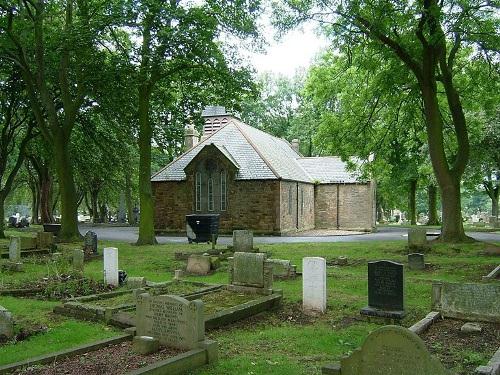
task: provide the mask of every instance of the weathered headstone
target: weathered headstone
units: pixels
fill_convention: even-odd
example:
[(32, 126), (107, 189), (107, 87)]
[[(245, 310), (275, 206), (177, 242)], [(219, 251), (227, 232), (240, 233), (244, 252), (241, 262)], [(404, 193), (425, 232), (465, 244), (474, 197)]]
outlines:
[(233, 257), (228, 258), (229, 274), (229, 283), (232, 290), (244, 290), (249, 288), (257, 292), (267, 294), (272, 292), (273, 273), (272, 266), (266, 259), (266, 255), (263, 253), (236, 252)]
[(96, 255), (98, 253), (97, 248), (97, 235), (95, 232), (91, 231), (87, 231), (84, 237), (84, 252), (87, 257), (90, 256)]
[(37, 232), (37, 248), (42, 249), (51, 249), (54, 243), (54, 234), (51, 232)]
[(273, 277), (276, 278), (286, 279), (296, 276), (296, 266), (291, 264), (291, 260), (273, 259), (266, 260), (272, 265), (273, 271)]
[(21, 241), (20, 237), (12, 237), (10, 238), (9, 249), (9, 260), (12, 262), (19, 262), (21, 258)]
[(233, 248), (234, 252), (253, 252), (253, 232), (250, 230), (233, 230)]
[(326, 310), (326, 259), (319, 257), (307, 257), (303, 259), (302, 275), (303, 279), (303, 308), (306, 313), (317, 313), (315, 312), (324, 313)]
[(79, 249), (74, 249), (73, 252), (73, 259), (72, 264), (73, 262), (73, 268), (74, 272), (81, 274), (83, 274), (84, 270), (84, 254), (83, 250)]
[(113, 247), (104, 248), (104, 281), (106, 285), (119, 286), (118, 263), (118, 249)]
[(423, 341), (418, 335), (403, 327), (397, 326), (384, 326), (371, 333), (365, 340), (361, 348), (355, 350), (350, 356), (342, 358), (340, 364), (325, 366), (322, 370), (322, 374), (343, 375), (448, 375), (450, 374), (437, 359), (430, 354)]
[(159, 340), (150, 336), (135, 336), (133, 339), (133, 343), (132, 345), (133, 351), (139, 354), (145, 355), (153, 353), (159, 351)]
[(37, 245), (37, 239), (34, 237), (20, 237), (21, 239), (21, 249), (24, 250), (31, 250), (36, 249)]
[(160, 344), (181, 349), (192, 349), (198, 346), (200, 341), (204, 340), (204, 334), (205, 328), (204, 323), (203, 304), (200, 300), (190, 301), (178, 296), (166, 295), (152, 296), (147, 293), (142, 293), (137, 298), (137, 303), (136, 324), (138, 336), (149, 336), (158, 339)]
[(184, 271), (182, 270), (175, 270), (174, 273), (174, 280), (178, 280), (182, 279), (183, 275), (184, 275)]
[(422, 228), (409, 228), (408, 233), (408, 245), (410, 249), (421, 249), (427, 247), (426, 229)]
[(188, 259), (186, 271), (193, 274), (200, 275), (206, 275), (210, 272), (211, 266), (211, 261), (210, 256), (201, 255), (197, 255), (193, 254), (194, 255), (190, 255)]
[(361, 310), (361, 314), (366, 315), (400, 319), (405, 316), (404, 279), (404, 270), (403, 265), (395, 262), (382, 260), (384, 261), (376, 261), (368, 263), (368, 306)]
[(146, 286), (147, 285), (146, 278), (144, 277), (128, 277), (127, 280), (127, 286), (132, 289), (142, 288)]
[(443, 316), (453, 318), (472, 320), (486, 321), (500, 323), (500, 283), (462, 283), (440, 282), (434, 282), (432, 285), (432, 309), (441, 312)]
[(410, 253), (412, 254), (408, 254), (408, 263), (409, 269), (414, 270), (421, 270), (425, 269), (425, 267), (424, 254), (420, 253)]
[(3, 337), (10, 338), (13, 336), (14, 332), (14, 328), (12, 316), (10, 312), (2, 306), (0, 306), (0, 338)]

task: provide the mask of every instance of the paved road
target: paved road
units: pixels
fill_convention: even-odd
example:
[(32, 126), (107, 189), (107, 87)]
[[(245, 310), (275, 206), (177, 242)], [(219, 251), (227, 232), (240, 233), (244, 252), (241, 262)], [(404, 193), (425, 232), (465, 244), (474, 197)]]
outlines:
[[(289, 237), (267, 236), (258, 236), (254, 237), (254, 242), (263, 244), (282, 243), (326, 242), (341, 242), (374, 241), (407, 240), (407, 228), (389, 228), (385, 227), (379, 229), (378, 232), (364, 234), (337, 236), (303, 237), (297, 236)], [(80, 231), (84, 234), (87, 230), (91, 230), (95, 232), (100, 240), (113, 240), (133, 243), (138, 239), (138, 227), (95, 226), (85, 225), (80, 225)], [(500, 233), (473, 232), (466, 233), (479, 241), (493, 241), (500, 242)], [(169, 243), (187, 243), (187, 238), (184, 236), (157, 236), (157, 239), (160, 244)], [(226, 245), (232, 243), (232, 236), (220, 236), (217, 243)], [(428, 233), (439, 233), (439, 230), (429, 230)], [(434, 237), (428, 236), (429, 239)]]

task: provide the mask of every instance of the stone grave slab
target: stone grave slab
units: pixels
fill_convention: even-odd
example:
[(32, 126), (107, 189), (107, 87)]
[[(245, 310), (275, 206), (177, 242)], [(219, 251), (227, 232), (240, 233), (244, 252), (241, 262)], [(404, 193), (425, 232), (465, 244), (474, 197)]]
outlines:
[(368, 262), (368, 306), (362, 309), (360, 314), (371, 316), (375, 316), (400, 319), (405, 316), (404, 279), (404, 269), (402, 264), (390, 261), (383, 260), (381, 261)]
[(9, 249), (9, 260), (12, 262), (19, 262), (21, 258), (21, 241), (20, 237), (12, 237), (10, 238)]
[(143, 293), (137, 297), (136, 330), (136, 336), (149, 336), (159, 340), (160, 344), (181, 349), (192, 349), (197, 347), (200, 341), (204, 340), (204, 334), (205, 328), (204, 323), (203, 304), (200, 300), (190, 301), (178, 296), (166, 295), (152, 296), (147, 293)]
[(408, 263), (409, 269), (414, 270), (423, 270), (425, 269), (425, 265), (424, 254), (420, 253), (410, 253), (412, 254), (408, 254)]
[(84, 270), (84, 251), (80, 249), (74, 249), (73, 252), (73, 268), (74, 272), (78, 273), (83, 274)]
[(114, 247), (104, 248), (104, 280), (105, 284), (110, 285), (119, 286), (119, 280), (118, 257), (118, 249)]
[(233, 252), (253, 252), (253, 232), (250, 230), (233, 230)]
[(303, 308), (305, 312), (313, 313), (318, 312), (323, 314), (326, 310), (326, 259), (319, 257), (307, 257), (303, 259), (303, 268), (302, 272), (303, 284)]
[(427, 246), (426, 229), (422, 228), (409, 228), (408, 231), (408, 245), (410, 249), (416, 249), (428, 247)]
[(11, 338), (14, 334), (14, 326), (12, 316), (10, 312), (2, 306), (0, 306), (0, 338), (2, 337)]
[(445, 317), (500, 323), (500, 283), (462, 283), (440, 282), (433, 282), (432, 289), (432, 309), (438, 311)]
[(322, 374), (351, 375), (450, 375), (449, 371), (445, 369), (438, 359), (432, 356), (427, 349), (422, 339), (417, 335), (404, 327), (396, 326), (384, 326), (371, 333), (365, 340), (361, 348), (357, 349), (348, 357), (342, 358), (340, 364), (327, 366), (322, 369)]
[(84, 237), (84, 244), (83, 248), (84, 252), (87, 257), (97, 255), (98, 253), (97, 245), (98, 241), (97, 235), (95, 232), (91, 231), (87, 231)]
[(210, 272), (211, 266), (211, 261), (210, 256), (200, 255), (190, 255), (188, 259), (186, 271), (193, 274), (200, 275), (206, 275)]

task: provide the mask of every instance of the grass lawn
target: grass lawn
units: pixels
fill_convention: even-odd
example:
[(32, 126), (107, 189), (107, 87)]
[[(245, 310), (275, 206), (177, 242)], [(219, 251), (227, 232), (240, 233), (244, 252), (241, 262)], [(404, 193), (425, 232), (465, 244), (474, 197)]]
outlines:
[[(333, 361), (350, 352), (362, 343), (367, 334), (379, 326), (374, 323), (368, 323), (360, 318), (359, 310), (367, 304), (367, 261), (385, 259), (406, 263), (405, 241), (357, 243), (323, 243), (259, 245), (260, 250), (272, 253), (272, 258), (289, 259), (301, 269), (302, 258), (306, 256), (321, 256), (331, 260), (343, 255), (351, 262), (348, 266), (333, 266), (327, 268), (328, 310), (325, 315), (315, 318), (304, 316), (301, 311), (302, 280), (274, 281), (274, 288), (283, 290), (284, 305), (281, 311), (270, 313), (220, 329), (210, 331), (206, 334), (219, 342), (219, 363), (197, 370), (192, 374), (319, 374), (321, 365)], [(407, 313), (402, 325), (409, 326), (426, 315), (430, 310), (432, 280), (461, 281), (478, 281), (498, 264), (498, 257), (477, 255), (486, 246), (483, 242), (460, 245), (448, 245), (436, 244), (424, 260), (434, 265), (429, 270), (421, 271), (405, 270)], [(80, 322), (53, 315), (50, 311), (57, 302), (27, 300), (9, 297), (0, 297), (0, 304), (11, 310), (18, 321), (37, 321), (50, 327), (47, 332), (34, 336), (25, 342), (0, 346), (0, 363), (7, 363), (39, 354), (77, 345), (82, 342), (100, 339), (117, 333), (98, 324)], [(99, 241), (99, 253), (106, 246), (119, 247), (119, 267), (127, 271), (129, 276), (144, 276), (151, 281), (164, 281), (172, 279), (174, 270), (185, 267), (185, 261), (174, 261), (174, 252), (179, 251), (201, 251), (208, 249), (210, 245), (197, 244), (174, 244), (139, 247), (119, 242)], [(45, 261), (37, 260), (27, 266), (25, 274), (10, 274), (0, 273), (0, 286), (18, 284), (41, 277), (51, 270)], [(223, 262), (223, 267), (213, 274), (205, 277), (189, 277), (190, 280), (227, 284), (227, 262)], [(85, 276), (102, 280), (102, 257), (85, 263)], [(61, 247), (68, 255), (71, 249), (82, 244), (67, 244)]]

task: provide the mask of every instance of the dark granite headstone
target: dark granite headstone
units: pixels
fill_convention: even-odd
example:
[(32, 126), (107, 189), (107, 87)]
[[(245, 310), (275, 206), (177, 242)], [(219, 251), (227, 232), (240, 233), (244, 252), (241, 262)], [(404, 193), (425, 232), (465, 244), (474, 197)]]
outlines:
[(362, 309), (361, 314), (365, 315), (378, 316), (390, 318), (403, 318), (405, 314), (404, 310), (405, 306), (404, 299), (404, 272), (403, 265), (395, 262), (385, 261), (376, 261), (368, 263), (368, 306)]
[(87, 231), (84, 238), (84, 252), (86, 256), (92, 256), (97, 254), (97, 234), (91, 231)]

